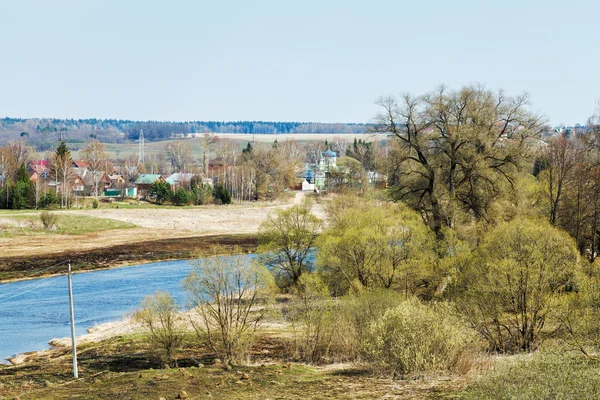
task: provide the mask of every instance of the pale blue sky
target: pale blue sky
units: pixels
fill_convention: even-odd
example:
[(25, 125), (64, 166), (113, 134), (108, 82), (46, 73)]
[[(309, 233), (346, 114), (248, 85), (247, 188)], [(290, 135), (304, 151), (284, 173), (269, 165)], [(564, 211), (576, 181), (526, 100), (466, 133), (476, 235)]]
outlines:
[(543, 112), (552, 124), (585, 122), (595, 109), (595, 99), (600, 96), (600, 2), (592, 0), (402, 1), (301, 0), (295, 1), (224, 1), (0, 0), (0, 117), (114, 118), (144, 120), (255, 120), (368, 122), (378, 110), (373, 102), (381, 95), (409, 92), (421, 94), (443, 83), (453, 88), (478, 81), (494, 89), (502, 87), (511, 94), (530, 93), (533, 110)]

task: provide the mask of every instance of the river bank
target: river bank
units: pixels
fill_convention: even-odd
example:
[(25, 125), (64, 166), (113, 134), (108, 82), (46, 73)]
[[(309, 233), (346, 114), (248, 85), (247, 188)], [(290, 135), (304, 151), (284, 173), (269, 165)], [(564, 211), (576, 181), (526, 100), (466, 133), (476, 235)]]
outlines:
[(46, 277), (65, 273), (66, 263), (70, 260), (74, 271), (88, 271), (106, 269), (144, 263), (178, 259), (189, 259), (197, 257), (236, 252), (246, 253), (255, 251), (258, 244), (258, 234), (221, 234), (219, 235), (204, 235), (142, 241), (136, 241), (131, 243), (91, 249), (79, 250), (73, 249), (59, 253), (41, 254), (22, 256), (0, 257), (0, 284), (25, 279)]

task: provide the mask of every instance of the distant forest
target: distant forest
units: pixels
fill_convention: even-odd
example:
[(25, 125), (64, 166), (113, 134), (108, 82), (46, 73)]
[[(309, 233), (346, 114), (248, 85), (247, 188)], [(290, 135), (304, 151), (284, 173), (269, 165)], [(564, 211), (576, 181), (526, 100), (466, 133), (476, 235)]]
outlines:
[(367, 129), (367, 124), (350, 123), (279, 122), (259, 121), (238, 121), (234, 122), (212, 121), (173, 122), (120, 120), (108, 119), (76, 119), (2, 118), (0, 122), (0, 145), (12, 140), (18, 140), (23, 138), (40, 150), (50, 149), (61, 137), (70, 143), (82, 143), (91, 137), (109, 143), (121, 143), (136, 140), (142, 128), (147, 140), (158, 141), (193, 133), (254, 133), (261, 134), (312, 133), (363, 133)]

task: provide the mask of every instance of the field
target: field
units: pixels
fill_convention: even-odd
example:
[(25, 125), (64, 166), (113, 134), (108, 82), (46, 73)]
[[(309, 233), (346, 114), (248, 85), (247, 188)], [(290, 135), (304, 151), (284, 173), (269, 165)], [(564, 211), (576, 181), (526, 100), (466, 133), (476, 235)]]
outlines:
[[(245, 147), (248, 142), (255, 141), (261, 143), (273, 143), (276, 138), (279, 142), (292, 139), (302, 145), (314, 141), (331, 141), (335, 138), (342, 138), (350, 142), (354, 141), (354, 138), (371, 141), (378, 141), (387, 140), (387, 136), (380, 134), (282, 134), (278, 135), (270, 134), (244, 134), (224, 133), (215, 135), (222, 141), (230, 141), (238, 145), (240, 148)], [(145, 156), (157, 154), (162, 151), (170, 143), (178, 141), (183, 141), (192, 148), (192, 156), (198, 160), (202, 155), (200, 147), (200, 139), (196, 138), (183, 138), (179, 139), (172, 139), (154, 142), (148, 141), (145, 142)], [(130, 155), (137, 155), (138, 151), (138, 143), (112, 144), (106, 143), (105, 148), (109, 159), (113, 160), (117, 158), (121, 160), (127, 159)], [(75, 150), (72, 153), (75, 160), (79, 158), (79, 151)], [(214, 151), (210, 156), (214, 158)]]
[[(256, 234), (261, 223), (276, 209), (291, 206), (290, 200), (270, 203), (247, 203), (224, 206), (172, 207), (123, 203), (103, 205), (98, 209), (64, 210), (53, 211), (58, 217), (56, 227), (49, 230), (44, 229), (39, 219), (40, 211), (0, 211), (0, 280), (24, 277), (64, 260), (70, 258), (76, 268), (91, 269), (148, 261), (191, 257), (198, 253), (209, 253), (220, 248), (229, 251), (237, 246), (247, 252), (257, 247)], [(321, 217), (325, 217), (321, 208), (317, 204), (313, 211)], [(301, 201), (303, 195), (299, 192), (295, 202)]]
[(204, 398), (225, 399), (328, 399), (332, 398), (347, 399), (395, 398), (410, 399), (441, 399), (461, 388), (463, 383), (462, 379), (443, 377), (400, 381), (374, 376), (359, 367), (351, 365), (339, 365), (323, 367), (299, 364), (271, 358), (269, 351), (275, 356), (281, 349), (282, 343), (273, 337), (264, 337), (255, 350), (268, 353), (252, 365), (227, 369), (214, 362), (214, 356), (208, 356), (198, 348), (186, 348), (189, 358), (180, 360), (179, 368), (161, 369), (138, 336), (134, 335), (125, 335), (97, 343), (81, 346), (79, 356), (81, 378), (73, 381), (69, 353), (66, 349), (33, 356), (23, 365), (0, 368), (0, 396), (17, 396), (21, 399), (51, 399), (72, 398), (99, 399), (115, 398), (124, 399), (172, 399), (181, 398), (200, 399)]

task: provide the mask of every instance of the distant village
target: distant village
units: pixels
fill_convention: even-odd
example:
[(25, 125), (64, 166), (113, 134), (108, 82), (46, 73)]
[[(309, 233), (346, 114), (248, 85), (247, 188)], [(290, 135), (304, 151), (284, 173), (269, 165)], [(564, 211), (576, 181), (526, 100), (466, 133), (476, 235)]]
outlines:
[[(72, 207), (78, 198), (95, 197), (102, 201), (109, 202), (128, 198), (159, 203), (169, 202), (179, 205), (187, 204), (228, 203), (232, 201), (249, 201), (275, 198), (286, 190), (299, 190), (312, 192), (333, 191), (346, 187), (361, 188), (367, 185), (385, 187), (387, 178), (377, 166), (377, 152), (384, 150), (368, 142), (360, 140), (353, 143), (338, 140), (334, 143), (311, 143), (303, 147), (292, 141), (254, 146), (250, 143), (243, 150), (225, 146), (226, 151), (217, 151), (214, 158), (205, 157), (196, 164), (185, 147), (192, 146), (185, 141), (176, 142), (181, 154), (173, 158), (189, 159), (184, 162), (173, 162), (168, 169), (176, 171), (166, 174), (154, 164), (139, 162), (113, 162), (106, 157), (101, 143), (92, 138), (93, 145), (100, 148), (101, 158), (94, 154), (92, 159), (69, 159), (70, 153), (63, 142), (67, 166), (59, 160), (59, 150), (46, 159), (9, 160), (11, 154), (28, 153), (17, 149), (5, 149), (4, 157), (0, 159), (0, 184), (2, 208), (25, 208)], [(16, 183), (25, 181), (24, 171), (29, 182), (29, 192), (19, 195), (25, 199), (10, 199), (18, 196)], [(9, 146), (20, 148), (26, 146), (23, 142), (13, 142)], [(21, 163), (20, 175), (16, 168)], [(340, 158), (339, 153), (346, 154)]]

